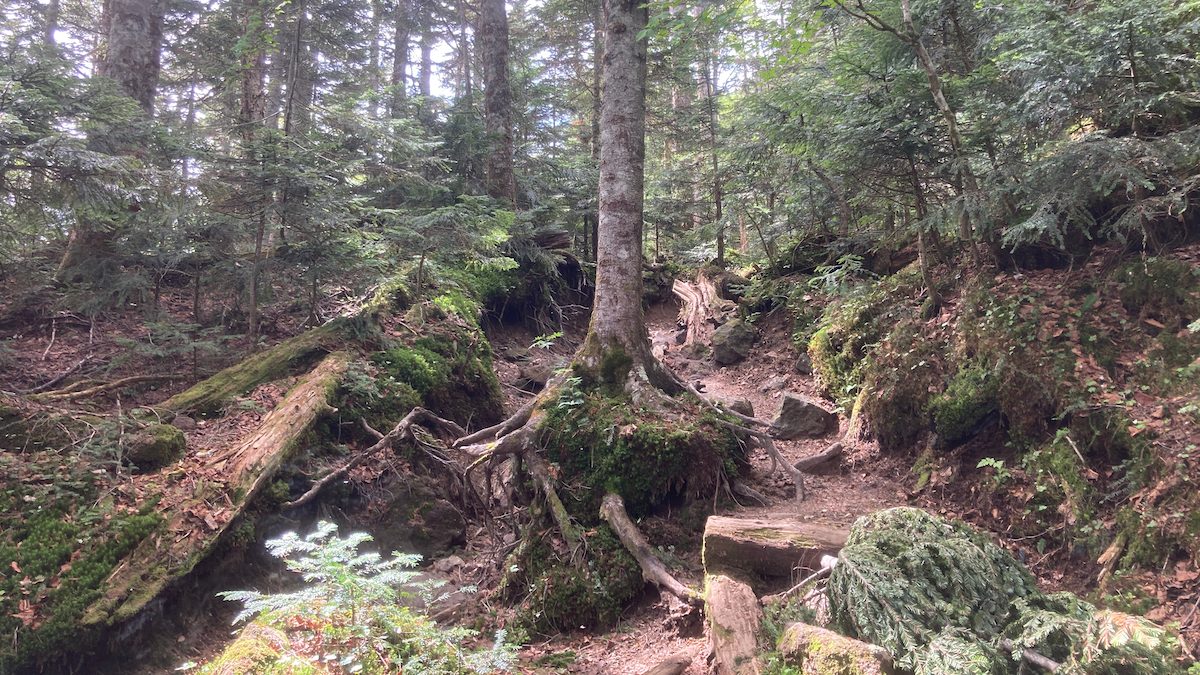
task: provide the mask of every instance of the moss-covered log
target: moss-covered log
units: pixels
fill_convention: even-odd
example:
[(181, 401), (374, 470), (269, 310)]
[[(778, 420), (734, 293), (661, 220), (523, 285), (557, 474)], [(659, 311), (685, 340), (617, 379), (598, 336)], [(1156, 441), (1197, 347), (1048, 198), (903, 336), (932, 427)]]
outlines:
[(207, 414), (215, 412), (226, 402), (251, 390), (261, 384), (283, 377), (294, 370), (310, 365), (324, 354), (337, 349), (343, 349), (349, 339), (369, 333), (372, 319), (358, 317), (354, 318), (340, 318), (286, 340), (261, 353), (253, 355), (219, 372), (161, 403), (156, 408), (175, 413), (193, 412)]
[[(269, 483), (278, 469), (317, 420), (331, 409), (328, 402), (351, 360), (347, 353), (329, 354), (292, 389), (278, 405), (247, 438), (211, 460), (211, 465), (224, 480), (222, 495), (197, 493), (179, 503), (168, 504), (162, 509), (167, 525), (160, 533), (143, 541), (107, 581), (104, 596), (90, 607), (82, 622), (89, 627), (119, 623), (135, 616), (171, 582), (186, 574), (206, 555), (259, 491)], [(226, 504), (224, 508), (212, 508), (211, 503)]]

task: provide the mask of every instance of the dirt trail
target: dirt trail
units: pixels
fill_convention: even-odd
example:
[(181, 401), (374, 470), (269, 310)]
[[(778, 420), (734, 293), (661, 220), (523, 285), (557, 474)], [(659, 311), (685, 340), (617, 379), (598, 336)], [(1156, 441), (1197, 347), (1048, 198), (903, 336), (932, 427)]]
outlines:
[[(873, 446), (847, 442), (845, 455), (806, 475), (807, 500), (797, 505), (790, 480), (780, 471), (770, 475), (771, 461), (763, 450), (752, 453), (752, 472), (742, 479), (770, 500), (767, 506), (727, 504), (719, 507), (717, 514), (751, 518), (800, 520), (835, 526), (848, 526), (856, 517), (883, 508), (908, 503), (904, 487), (912, 482), (903, 465), (880, 458)], [(778, 413), (784, 392), (794, 392), (822, 402), (811, 376), (795, 372), (796, 353), (791, 345), (783, 316), (766, 316), (756, 323), (761, 336), (749, 358), (739, 364), (722, 367), (707, 359), (693, 359), (674, 347), (678, 308), (671, 303), (652, 307), (646, 317), (655, 351), (670, 368), (710, 396), (722, 400), (746, 399), (752, 403), (756, 417), (770, 420)], [(616, 628), (602, 635), (563, 635), (525, 650), (531, 664), (525, 672), (639, 675), (673, 654), (683, 652), (692, 656), (692, 663), (685, 675), (700, 675), (707, 672), (706, 657), (707, 644), (700, 625), (681, 629), (671, 617), (670, 601), (665, 598), (655, 603), (652, 599), (637, 607)], [(793, 462), (824, 450), (845, 432), (846, 417), (839, 415), (839, 431), (823, 438), (776, 442), (783, 456)], [(680, 575), (686, 582), (700, 585), (703, 581), (698, 559), (699, 541), (693, 556), (681, 555), (685, 568)], [(574, 662), (567, 665), (532, 666), (539, 658), (567, 651), (574, 652)]]

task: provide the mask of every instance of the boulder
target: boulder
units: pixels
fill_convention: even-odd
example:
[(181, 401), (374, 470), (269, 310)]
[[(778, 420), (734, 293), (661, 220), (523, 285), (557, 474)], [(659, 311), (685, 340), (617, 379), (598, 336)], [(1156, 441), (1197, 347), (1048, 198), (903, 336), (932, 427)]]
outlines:
[(890, 656), (880, 647), (847, 637), (826, 629), (802, 623), (792, 623), (779, 638), (778, 649), (783, 664), (794, 667), (802, 675), (824, 675), (828, 673), (838, 673), (846, 675), (885, 675), (893, 673)]
[(732, 411), (748, 417), (754, 417), (754, 410), (752, 402), (747, 399), (733, 399), (726, 402), (726, 407)]
[(378, 549), (385, 552), (396, 551), (421, 554), (424, 560), (430, 560), (445, 554), (455, 547), (466, 544), (466, 522), (462, 514), (448, 501), (439, 497), (436, 483), (417, 480), (397, 490), (397, 498), (392, 501), (372, 529)]
[(836, 415), (817, 404), (797, 394), (786, 393), (779, 413), (768, 431), (774, 438), (785, 440), (800, 438), (818, 438), (837, 429), (837, 419)]
[(718, 364), (727, 365), (739, 362), (747, 357), (757, 338), (757, 331), (751, 326), (738, 318), (728, 321), (714, 331), (711, 341), (714, 358)]
[(555, 371), (563, 364), (559, 361), (540, 361), (520, 366), (518, 376), (514, 383), (516, 387), (524, 391), (532, 393), (540, 392), (553, 376)]
[(198, 425), (195, 419), (189, 416), (183, 415), (178, 415), (172, 420), (171, 424), (177, 428), (184, 431), (190, 431), (196, 429)]
[(766, 393), (783, 390), (787, 386), (788, 380), (788, 375), (778, 375), (768, 379), (768, 380), (759, 387), (760, 392)]
[(182, 457), (186, 449), (186, 437), (179, 428), (168, 424), (154, 423), (127, 436), (124, 452), (124, 458), (142, 472), (154, 471), (173, 463)]
[(797, 358), (794, 364), (794, 371), (800, 375), (808, 376), (813, 374), (813, 366), (811, 358), (806, 354), (802, 353)]

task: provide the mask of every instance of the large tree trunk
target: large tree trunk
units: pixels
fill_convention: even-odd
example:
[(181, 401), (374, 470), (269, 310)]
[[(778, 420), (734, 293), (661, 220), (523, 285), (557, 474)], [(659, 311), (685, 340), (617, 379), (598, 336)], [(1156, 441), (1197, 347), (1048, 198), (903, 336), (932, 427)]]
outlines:
[(392, 94), (390, 114), (393, 119), (401, 116), (402, 107), (407, 95), (406, 70), (407, 70), (410, 29), (409, 4), (408, 0), (398, 0), (395, 7), (394, 18), (394, 33), (392, 71), (390, 81), (392, 88)]
[[(102, 18), (103, 41), (96, 67), (98, 75), (115, 80), (124, 93), (134, 99), (147, 115), (152, 115), (159, 76), (164, 0), (105, 0)], [(71, 234), (55, 277), (60, 281), (69, 281), (78, 274), (74, 271), (89, 260), (102, 260), (112, 255), (114, 232), (94, 216), (84, 216)], [(132, 148), (115, 147), (105, 138), (90, 136), (88, 143), (92, 149), (117, 154), (128, 154)], [(53, 42), (52, 27), (48, 24), (47, 42)], [(54, 5), (54, 21), (57, 26), (57, 5)]]
[(489, 195), (515, 205), (516, 189), (513, 167), (512, 98), (508, 77), (509, 47), (508, 24), (504, 0), (481, 0), (478, 41), (483, 70), (485, 127), (490, 147), (486, 163), (486, 187)]
[(105, 34), (102, 56), (96, 69), (99, 75), (115, 80), (124, 92), (136, 101), (148, 115), (152, 113), (160, 69), (160, 51), (164, 5), (163, 0), (105, 0), (103, 22)]
[(642, 233), (644, 184), (646, 43), (639, 36), (649, 19), (646, 7), (635, 0), (605, 0), (606, 31), (603, 64), (599, 198), (599, 236), (597, 248), (597, 276), (593, 310), (587, 338), (579, 356), (585, 365), (594, 368), (611, 353), (621, 352), (638, 365), (651, 361), (649, 342), (642, 309)]

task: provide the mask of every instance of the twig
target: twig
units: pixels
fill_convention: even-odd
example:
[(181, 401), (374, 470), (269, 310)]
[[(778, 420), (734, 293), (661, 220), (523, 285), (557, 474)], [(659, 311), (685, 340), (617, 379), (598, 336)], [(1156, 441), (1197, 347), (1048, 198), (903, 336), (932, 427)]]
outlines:
[(57, 323), (56, 319), (52, 319), (52, 332), (50, 340), (46, 348), (41, 356), (41, 361), (46, 361), (49, 353), (56, 341), (57, 327)]
[[(1056, 672), (1061, 666), (1061, 664), (1031, 649), (1026, 648), (1021, 650), (1021, 658), (1027, 662), (1050, 672)], [(1010, 639), (1002, 639), (1000, 642), (1001, 647), (1012, 652), (1016, 649), (1016, 645)]]
[(185, 378), (181, 375), (139, 375), (124, 378), (108, 383), (77, 391), (71, 390), (53, 391), (40, 394), (35, 398), (48, 401), (65, 400), (72, 400), (89, 397), (131, 385), (151, 382), (175, 380)]
[(78, 371), (91, 360), (92, 356), (90, 355), (85, 357), (73, 366), (59, 375), (31, 389), (19, 391), (18, 393), (25, 394), (32, 394), (40, 392), (55, 386)]

